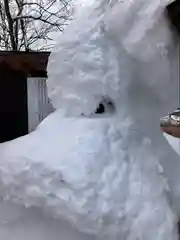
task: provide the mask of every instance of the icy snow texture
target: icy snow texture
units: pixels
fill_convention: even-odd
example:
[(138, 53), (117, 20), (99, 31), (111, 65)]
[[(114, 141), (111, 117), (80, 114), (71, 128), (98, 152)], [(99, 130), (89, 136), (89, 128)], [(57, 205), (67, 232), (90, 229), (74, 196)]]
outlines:
[[(177, 92), (178, 80), (176, 43), (164, 17), (164, 7), (171, 1), (143, 0), (130, 1), (101, 0), (82, 8), (83, 12), (77, 14), (76, 18), (66, 29), (49, 60), (48, 71), (48, 91), (53, 104), (58, 110), (46, 118), (33, 134), (0, 145), (0, 193), (3, 200), (30, 207), (38, 207), (50, 216), (60, 219), (68, 220), (77, 229), (93, 237), (115, 240), (178, 240), (176, 223), (180, 212), (180, 164), (179, 157), (162, 135), (159, 128), (159, 118), (177, 106)], [(115, 113), (108, 112), (101, 116), (94, 114), (96, 108), (104, 97), (111, 99), (115, 107)], [(81, 239), (85, 236), (76, 234), (75, 239)]]

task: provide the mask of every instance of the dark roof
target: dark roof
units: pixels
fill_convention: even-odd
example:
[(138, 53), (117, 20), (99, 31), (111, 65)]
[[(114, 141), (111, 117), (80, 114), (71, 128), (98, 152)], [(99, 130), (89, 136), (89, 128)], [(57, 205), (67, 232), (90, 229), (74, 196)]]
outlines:
[(4, 66), (2, 65), (7, 65), (11, 68), (15, 70), (22, 71), (26, 74), (32, 76), (42, 76), (46, 75), (46, 71), (48, 60), (48, 58), (50, 54), (50, 52), (22, 52), (4, 51), (0, 51), (0, 68)]

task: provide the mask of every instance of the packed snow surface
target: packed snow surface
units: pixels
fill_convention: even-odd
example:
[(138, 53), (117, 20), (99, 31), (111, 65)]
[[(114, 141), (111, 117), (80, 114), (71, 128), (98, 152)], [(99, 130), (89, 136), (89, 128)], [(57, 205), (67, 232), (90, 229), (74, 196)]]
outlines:
[[(177, 108), (178, 78), (177, 43), (165, 17), (164, 10), (170, 0), (128, 0), (124, 1), (116, 0), (98, 0), (86, 5), (84, 1), (71, 24), (65, 29), (49, 59), (48, 70), (48, 93), (53, 105), (57, 110), (46, 118), (33, 133), (21, 138), (0, 145), (0, 196), (2, 200), (2, 235), (2, 240), (21, 239), (23, 234), (27, 235), (27, 239), (60, 239), (64, 240), (79, 239), (136, 240), (177, 240), (177, 222), (180, 212), (180, 162), (178, 154), (173, 150), (164, 137), (159, 128), (159, 119), (172, 109)], [(104, 104), (105, 114), (94, 114), (100, 103)], [(12, 234), (8, 234), (11, 228)]]

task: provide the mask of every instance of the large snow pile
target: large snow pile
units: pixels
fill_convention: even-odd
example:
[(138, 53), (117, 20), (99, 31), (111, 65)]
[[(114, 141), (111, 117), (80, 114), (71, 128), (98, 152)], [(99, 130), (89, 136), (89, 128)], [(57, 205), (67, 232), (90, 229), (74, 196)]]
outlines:
[[(30, 208), (34, 207), (42, 210), (52, 217), (69, 221), (74, 227), (88, 236), (105, 239), (146, 240), (177, 240), (177, 221), (180, 211), (180, 164), (179, 157), (168, 144), (159, 129), (159, 118), (177, 106), (177, 58), (176, 43), (165, 19), (164, 8), (171, 1), (143, 0), (130, 1), (102, 0), (83, 6), (72, 23), (68, 26), (50, 57), (48, 68), (48, 92), (52, 102), (57, 111), (46, 118), (32, 134), (0, 145), (0, 192), (2, 199)], [(95, 113), (100, 103), (104, 105), (105, 113), (101, 115)], [(79, 234), (76, 239), (83, 239), (84, 235)]]

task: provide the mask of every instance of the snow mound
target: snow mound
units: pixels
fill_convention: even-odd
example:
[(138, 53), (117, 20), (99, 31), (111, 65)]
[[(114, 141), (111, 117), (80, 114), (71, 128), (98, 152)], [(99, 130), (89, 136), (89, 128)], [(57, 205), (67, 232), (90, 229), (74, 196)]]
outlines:
[[(57, 111), (46, 118), (33, 134), (0, 145), (0, 193), (1, 197), (25, 206), (41, 208), (53, 217), (66, 219), (79, 230), (96, 237), (105, 239), (142, 240), (177, 240), (177, 219), (180, 213), (180, 190), (179, 185), (180, 179), (180, 164), (179, 157), (171, 148), (161, 133), (159, 127), (159, 119), (171, 109), (175, 109), (177, 102), (177, 56), (176, 43), (166, 21), (164, 13), (165, 6), (172, 1), (138, 0), (134, 1), (100, 0), (90, 5), (84, 6), (83, 10), (65, 30), (50, 57), (48, 67), (48, 92), (52, 102)], [(101, 115), (95, 114), (96, 110), (100, 103), (105, 106), (105, 113)], [(106, 107), (107, 101), (111, 102), (114, 107), (112, 112)]]

